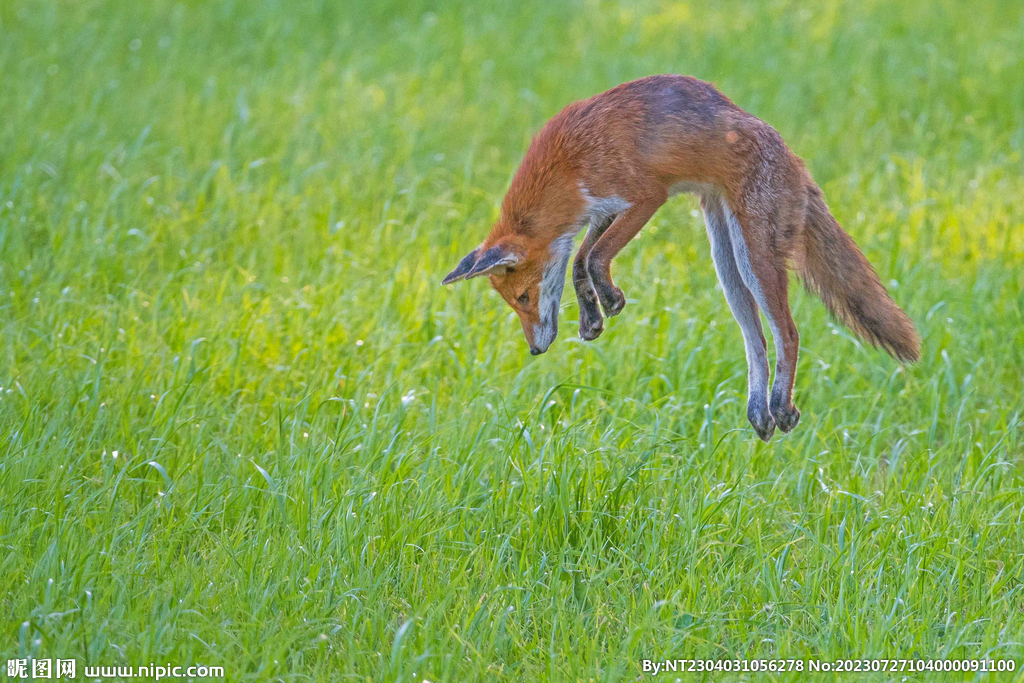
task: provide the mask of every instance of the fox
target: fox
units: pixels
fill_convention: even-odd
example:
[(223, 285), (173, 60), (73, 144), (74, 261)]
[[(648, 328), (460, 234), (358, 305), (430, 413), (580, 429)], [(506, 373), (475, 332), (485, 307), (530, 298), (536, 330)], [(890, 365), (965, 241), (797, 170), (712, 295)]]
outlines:
[[(604, 328), (604, 318), (619, 315), (627, 300), (611, 276), (610, 263), (673, 194), (690, 193), (699, 198), (714, 267), (727, 303), (741, 330), (747, 365), (747, 419), (758, 437), (768, 443), (777, 428), (786, 434), (797, 426), (801, 414), (792, 401), (800, 339), (788, 302), (788, 271), (793, 269), (809, 291), (819, 297), (835, 319), (871, 345), (881, 348), (903, 364), (919, 359), (921, 341), (909, 316), (893, 301), (873, 267), (833, 215), (801, 158), (791, 151), (775, 128), (740, 108), (710, 83), (690, 76), (655, 75), (624, 83), (593, 97), (569, 104), (544, 125), (532, 140), (502, 202), (498, 218), (485, 238), (442, 280), (443, 285), (487, 275), (491, 285), (518, 316), (531, 354), (543, 354), (555, 340), (568, 263), (577, 234), (586, 229), (572, 266), (572, 280), (579, 306), (579, 336), (585, 341), (597, 340)], [(769, 366), (761, 313), (770, 328), (776, 352), (774, 379), (769, 393)]]

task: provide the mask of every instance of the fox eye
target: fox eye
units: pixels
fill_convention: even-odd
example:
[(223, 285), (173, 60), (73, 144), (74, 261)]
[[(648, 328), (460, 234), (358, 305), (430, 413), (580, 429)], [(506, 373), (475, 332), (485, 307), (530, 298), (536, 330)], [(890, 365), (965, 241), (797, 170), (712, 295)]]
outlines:
[(528, 305), (529, 301), (529, 293), (525, 292), (519, 296), (517, 300), (520, 305), (524, 306)]

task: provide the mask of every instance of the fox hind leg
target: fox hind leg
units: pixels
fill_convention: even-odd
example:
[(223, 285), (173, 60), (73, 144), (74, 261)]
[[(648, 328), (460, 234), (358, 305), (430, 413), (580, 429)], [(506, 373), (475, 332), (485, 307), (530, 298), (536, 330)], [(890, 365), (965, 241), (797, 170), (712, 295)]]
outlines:
[(774, 432), (775, 423), (768, 406), (768, 393), (769, 371), (766, 346), (757, 304), (754, 297), (744, 281), (736, 262), (723, 201), (718, 195), (707, 195), (700, 198), (715, 268), (729, 306), (742, 331), (748, 368), (748, 420), (760, 438), (767, 442)]
[[(784, 432), (790, 432), (800, 420), (800, 411), (791, 403), (799, 348), (799, 336), (790, 312), (788, 301), (788, 277), (785, 263), (786, 257), (772, 251), (768, 246), (772, 239), (749, 239), (754, 235), (771, 236), (778, 227), (768, 218), (759, 218), (759, 212), (745, 211), (738, 216), (724, 206), (735, 258), (742, 278), (768, 320), (776, 349), (775, 374), (769, 402), (769, 410), (777, 426)], [(785, 215), (781, 212), (777, 212), (776, 220)]]

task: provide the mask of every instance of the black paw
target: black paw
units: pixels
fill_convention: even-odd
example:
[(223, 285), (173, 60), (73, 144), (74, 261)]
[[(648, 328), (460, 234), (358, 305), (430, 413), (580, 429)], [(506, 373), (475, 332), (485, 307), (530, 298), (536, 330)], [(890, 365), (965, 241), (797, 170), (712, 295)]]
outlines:
[(590, 341), (599, 337), (603, 331), (603, 319), (599, 314), (595, 317), (585, 314), (581, 311), (579, 327), (579, 336), (586, 341)]
[(788, 433), (797, 426), (801, 415), (800, 411), (791, 404), (788, 406), (772, 406), (771, 411), (771, 415), (779, 429), (784, 433)]
[(600, 302), (606, 316), (613, 317), (619, 314), (624, 307), (626, 302), (624, 294), (617, 286), (612, 285), (609, 287), (603, 287), (598, 290), (599, 294)]
[(754, 404), (752, 403), (748, 405), (748, 419), (760, 439), (765, 442), (769, 442), (774, 433), (776, 425), (775, 421), (765, 405), (761, 404)]
[(603, 318), (598, 303), (598, 297), (594, 288), (589, 279), (574, 282), (579, 306), (579, 335), (583, 340), (588, 341), (596, 339), (603, 332)]

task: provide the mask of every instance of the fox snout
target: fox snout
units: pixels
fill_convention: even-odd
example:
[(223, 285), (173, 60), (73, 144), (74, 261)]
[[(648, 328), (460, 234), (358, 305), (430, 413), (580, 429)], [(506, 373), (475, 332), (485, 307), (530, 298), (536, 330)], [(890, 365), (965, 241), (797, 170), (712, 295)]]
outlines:
[(527, 342), (531, 355), (536, 356), (546, 352), (557, 336), (557, 321), (548, 321), (541, 319), (530, 320), (521, 315), (520, 320), (523, 328), (524, 336)]
[(533, 338), (532, 342), (528, 339), (531, 355), (539, 355), (547, 351), (551, 344), (557, 336), (557, 324), (551, 323), (546, 324), (542, 322), (533, 327)]

